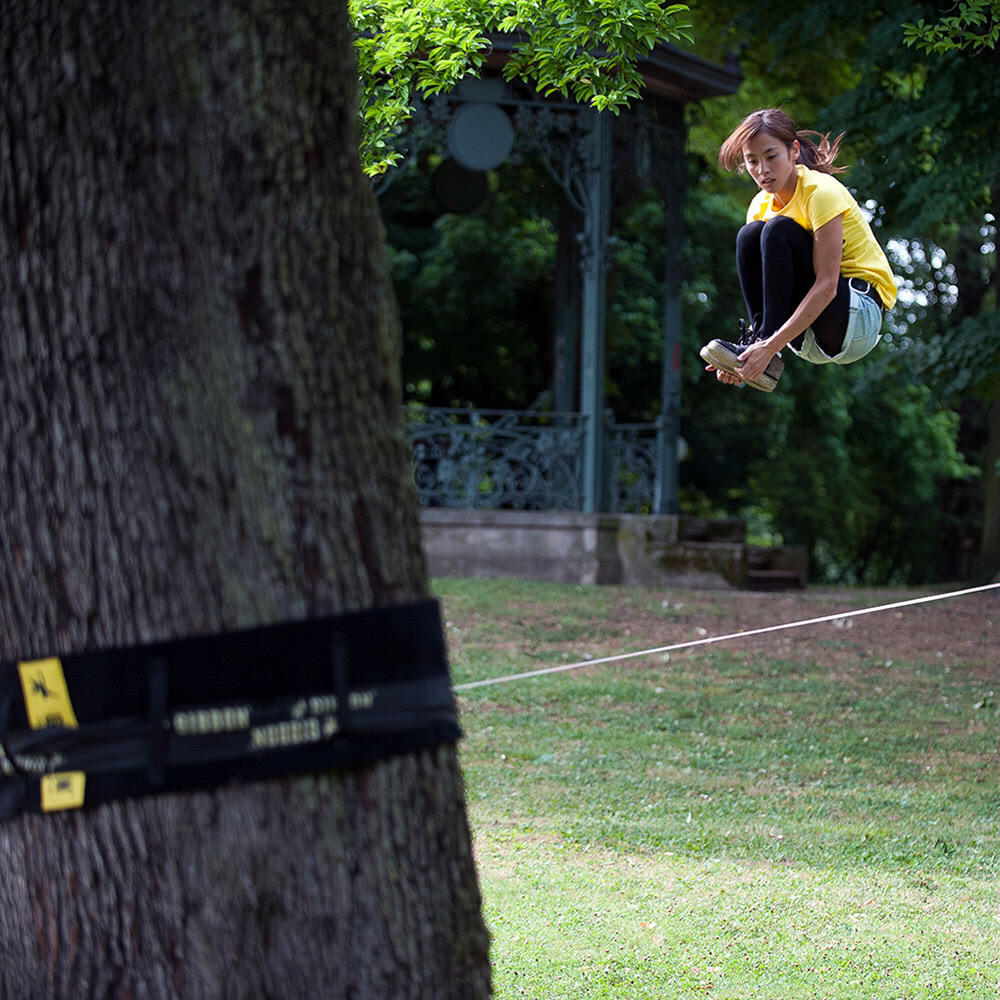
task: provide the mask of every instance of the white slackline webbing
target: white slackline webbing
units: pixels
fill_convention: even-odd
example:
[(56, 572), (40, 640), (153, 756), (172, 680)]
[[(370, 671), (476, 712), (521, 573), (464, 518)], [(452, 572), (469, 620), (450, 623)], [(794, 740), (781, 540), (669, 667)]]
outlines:
[(632, 652), (597, 658), (515, 674), (484, 679), (454, 685), (453, 690), (457, 692), (488, 686), (518, 681), (544, 675), (569, 671), (585, 667), (659, 654), (815, 624), (907, 607), (930, 602), (960, 597), (1000, 588), (1000, 582), (971, 588), (916, 598), (898, 602), (782, 624), (752, 629), (724, 635), (708, 637)]

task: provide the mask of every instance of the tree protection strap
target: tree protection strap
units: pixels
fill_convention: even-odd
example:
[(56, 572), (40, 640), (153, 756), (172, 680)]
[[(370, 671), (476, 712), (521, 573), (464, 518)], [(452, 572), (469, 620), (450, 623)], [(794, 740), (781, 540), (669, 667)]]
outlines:
[(0, 663), (0, 820), (24, 812), (50, 812), (150, 794), (210, 788), (234, 780), (255, 780), (360, 764), (460, 739), (438, 602), (427, 601), (212, 635), (69, 655)]

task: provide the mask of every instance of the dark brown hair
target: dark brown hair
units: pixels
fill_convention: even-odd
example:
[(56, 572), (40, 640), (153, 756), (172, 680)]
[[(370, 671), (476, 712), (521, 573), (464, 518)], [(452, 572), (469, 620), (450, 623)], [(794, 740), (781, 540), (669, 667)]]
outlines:
[(847, 168), (833, 165), (845, 133), (841, 133), (831, 144), (829, 134), (822, 134), (813, 130), (799, 130), (792, 118), (784, 112), (775, 108), (756, 110), (746, 117), (724, 142), (719, 151), (719, 163), (727, 169), (742, 168), (745, 145), (760, 132), (766, 132), (789, 148), (797, 139), (800, 144), (800, 152), (797, 162), (817, 171), (833, 174), (842, 172)]

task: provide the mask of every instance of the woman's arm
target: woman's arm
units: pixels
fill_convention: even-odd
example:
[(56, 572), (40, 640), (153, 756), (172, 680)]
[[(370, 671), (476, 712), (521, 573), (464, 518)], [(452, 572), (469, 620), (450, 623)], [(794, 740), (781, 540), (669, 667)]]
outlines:
[(836, 296), (842, 259), (843, 243), (843, 215), (838, 215), (814, 232), (813, 258), (815, 281), (790, 318), (771, 336), (750, 346), (740, 357), (743, 362), (741, 373), (745, 378), (755, 378), (762, 374), (772, 358), (790, 342), (810, 327)]

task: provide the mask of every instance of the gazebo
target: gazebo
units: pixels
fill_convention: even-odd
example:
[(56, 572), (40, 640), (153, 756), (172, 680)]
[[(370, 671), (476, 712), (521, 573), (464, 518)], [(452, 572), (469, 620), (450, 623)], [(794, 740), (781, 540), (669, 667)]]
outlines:
[[(805, 552), (755, 550), (745, 544), (745, 524), (735, 519), (717, 521), (679, 516), (677, 499), (680, 407), (681, 294), (684, 234), (686, 106), (736, 92), (743, 78), (735, 61), (720, 67), (672, 45), (658, 45), (639, 66), (646, 86), (640, 102), (618, 117), (570, 101), (542, 97), (523, 84), (504, 81), (501, 72), (514, 43), (497, 37), (485, 74), (449, 94), (430, 98), (419, 107), (410, 134), (411, 148), (433, 146), (443, 159), (433, 182), (440, 202), (468, 211), (486, 189), (485, 174), (515, 153), (536, 155), (559, 185), (570, 209), (558, 219), (553, 409), (545, 412), (411, 409), (409, 426), (416, 484), (423, 505), (422, 532), (432, 575), (505, 576), (570, 581), (743, 586), (757, 579), (802, 585), (806, 579)], [(661, 411), (656, 424), (621, 426), (606, 421), (604, 392), (606, 287), (615, 184), (653, 190), (663, 204), (666, 227), (662, 303)]]
[[(681, 295), (685, 185), (685, 106), (736, 92), (743, 78), (735, 61), (719, 67), (673, 45), (659, 45), (639, 64), (645, 86), (641, 101), (618, 117), (571, 101), (542, 97), (520, 82), (506, 82), (500, 74), (514, 46), (512, 38), (495, 37), (484, 76), (464, 82), (456, 92), (431, 98), (419, 105), (410, 134), (411, 145), (435, 145), (445, 157), (434, 183), (443, 202), (453, 199), (457, 210), (474, 204), (486, 172), (502, 164), (514, 151), (538, 155), (562, 190), (571, 211), (560, 215), (557, 261), (553, 417), (518, 429), (513, 460), (499, 443), (493, 450), (482, 446), (488, 415), (478, 411), (475, 431), (451, 414), (441, 420), (428, 413), (411, 426), (417, 480), (425, 505), (579, 510), (593, 512), (630, 509), (663, 514), (677, 512), (677, 468), (679, 444)], [(613, 183), (624, 181), (653, 189), (664, 204), (667, 228), (663, 279), (661, 413), (657, 425), (647, 428), (647, 447), (636, 449), (636, 428), (615, 434), (605, 421), (605, 309)], [(618, 472), (608, 447), (633, 468), (630, 477), (640, 485), (624, 500), (613, 487)], [(490, 489), (504, 464), (519, 483), (533, 482), (531, 489)], [(463, 456), (455, 435), (476, 435), (475, 457)], [(546, 439), (535, 460), (526, 441)], [(510, 434), (511, 418), (501, 421), (500, 438)], [(446, 430), (452, 439), (442, 447)], [(477, 461), (493, 468), (475, 468)]]

